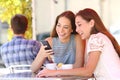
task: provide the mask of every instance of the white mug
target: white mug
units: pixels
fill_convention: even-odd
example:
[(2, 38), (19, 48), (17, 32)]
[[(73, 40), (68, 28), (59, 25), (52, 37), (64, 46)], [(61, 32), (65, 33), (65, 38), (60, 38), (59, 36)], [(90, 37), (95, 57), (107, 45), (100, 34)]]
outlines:
[(72, 69), (73, 67), (73, 65), (71, 64), (64, 64), (63, 66), (62, 64), (62, 69)]
[(56, 69), (57, 64), (55, 63), (48, 63), (45, 65), (47, 69), (53, 70), (57, 70)]

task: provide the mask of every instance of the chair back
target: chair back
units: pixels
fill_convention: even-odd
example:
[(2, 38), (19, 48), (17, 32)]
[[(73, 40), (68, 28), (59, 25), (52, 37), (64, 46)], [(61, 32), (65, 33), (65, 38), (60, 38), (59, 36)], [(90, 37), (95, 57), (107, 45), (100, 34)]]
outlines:
[(10, 73), (15, 73), (28, 72), (32, 72), (30, 68), (31, 68), (31, 65), (10, 65), (12, 66), (8, 67), (10, 71)]

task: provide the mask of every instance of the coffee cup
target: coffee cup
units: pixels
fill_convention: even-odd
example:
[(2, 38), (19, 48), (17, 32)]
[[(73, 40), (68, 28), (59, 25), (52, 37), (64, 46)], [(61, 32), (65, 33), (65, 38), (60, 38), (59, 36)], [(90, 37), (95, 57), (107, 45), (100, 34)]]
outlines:
[(73, 67), (73, 65), (71, 64), (64, 64), (63, 66), (62, 64), (62, 69), (72, 69)]
[(55, 63), (48, 63), (45, 65), (47, 69), (53, 70), (57, 70), (56, 69), (57, 64)]

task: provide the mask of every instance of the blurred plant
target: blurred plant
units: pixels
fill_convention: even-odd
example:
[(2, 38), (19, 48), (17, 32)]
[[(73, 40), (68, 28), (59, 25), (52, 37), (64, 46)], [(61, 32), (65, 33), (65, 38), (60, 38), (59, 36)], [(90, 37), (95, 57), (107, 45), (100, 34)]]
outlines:
[[(13, 15), (14, 16), (16, 14), (22, 14), (26, 16), (28, 20), (28, 29), (25, 34), (25, 38), (30, 39), (32, 38), (32, 7), (31, 6), (32, 0), (0, 0), (0, 20), (3, 22), (7, 22), (9, 25), (10, 27), (10, 21)], [(12, 30), (11, 30), (9, 26), (8, 33), (8, 40), (11, 40), (13, 36)]]

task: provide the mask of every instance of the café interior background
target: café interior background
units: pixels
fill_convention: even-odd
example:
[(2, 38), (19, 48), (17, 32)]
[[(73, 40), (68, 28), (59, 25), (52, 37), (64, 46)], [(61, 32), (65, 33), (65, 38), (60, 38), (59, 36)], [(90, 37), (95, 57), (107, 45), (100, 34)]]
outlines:
[[(33, 39), (37, 39), (36, 36), (42, 34), (40, 33), (49, 32), (52, 30), (55, 20), (56, 16), (60, 14), (61, 13), (66, 10), (70, 10), (74, 12), (75, 13), (82, 9), (87, 8), (92, 8), (96, 10), (100, 16), (108, 30), (113, 34), (118, 41), (120, 45), (120, 37), (117, 36), (120, 36), (120, 10), (118, 6), (119, 6), (120, 0), (32, 0), (32, 5), (33, 11), (32, 15), (33, 19), (32, 21), (33, 33)], [(5, 23), (1, 23), (0, 26), (0, 44), (2, 44), (6, 42), (7, 42), (7, 33), (8, 25)]]

